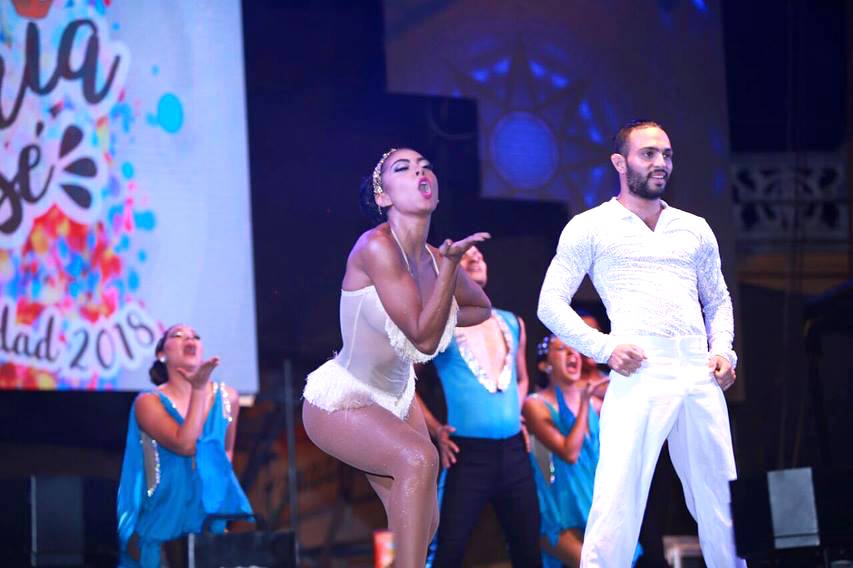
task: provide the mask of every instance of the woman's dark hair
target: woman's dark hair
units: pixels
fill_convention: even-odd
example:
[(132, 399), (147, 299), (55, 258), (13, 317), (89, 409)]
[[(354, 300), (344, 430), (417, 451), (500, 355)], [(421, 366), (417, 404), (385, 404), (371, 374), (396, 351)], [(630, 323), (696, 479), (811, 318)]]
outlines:
[(380, 208), (375, 199), (374, 190), (372, 180), (372, 176), (368, 176), (363, 179), (359, 188), (359, 205), (362, 212), (369, 219), (370, 223), (374, 226), (378, 225), (386, 221), (386, 214), (387, 208)]
[(156, 356), (164, 350), (164, 346), (168, 336), (169, 328), (167, 328), (162, 337), (158, 341), (155, 347), (155, 360), (149, 370), (149, 376), (152, 383), (156, 386), (164, 384), (168, 381), (168, 371), (165, 363), (160, 361)]

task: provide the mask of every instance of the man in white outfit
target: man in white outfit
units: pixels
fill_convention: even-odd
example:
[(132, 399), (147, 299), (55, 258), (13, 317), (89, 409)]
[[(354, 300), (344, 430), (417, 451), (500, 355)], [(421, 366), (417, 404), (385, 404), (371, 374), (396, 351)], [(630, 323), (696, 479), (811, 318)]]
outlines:
[[(670, 206), (661, 199), (673, 167), (673, 152), (667, 135), (657, 122), (637, 121), (624, 126), (617, 135), (611, 161), (620, 178), (619, 196), (572, 218), (561, 234), (557, 252), (546, 274), (539, 301), (538, 318), (563, 341), (613, 370), (600, 418), (600, 457), (595, 477), (593, 500), (584, 537), (581, 566), (611, 568), (630, 567), (641, 525), (652, 475), (664, 440), (668, 440), (672, 462), (682, 483), (688, 508), (697, 522), (704, 559), (709, 568), (744, 566), (745, 562), (736, 556), (731, 518), (729, 484), (736, 476), (727, 410), (723, 392), (735, 382), (736, 355), (733, 350), (733, 308), (721, 271), (718, 244), (706, 220)], [(606, 307), (613, 328), (609, 336), (587, 326), (569, 305), (584, 275), (588, 274)]]

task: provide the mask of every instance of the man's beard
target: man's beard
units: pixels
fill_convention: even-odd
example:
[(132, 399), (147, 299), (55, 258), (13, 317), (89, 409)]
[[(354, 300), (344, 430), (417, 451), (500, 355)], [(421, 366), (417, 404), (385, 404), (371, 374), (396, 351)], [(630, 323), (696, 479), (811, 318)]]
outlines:
[(668, 182), (668, 175), (665, 174), (664, 183), (659, 189), (650, 187), (649, 183), (651, 172), (645, 176), (641, 173), (634, 170), (629, 166), (627, 170), (627, 183), (629, 191), (634, 195), (643, 199), (651, 200), (658, 199), (664, 192), (666, 188), (666, 182)]

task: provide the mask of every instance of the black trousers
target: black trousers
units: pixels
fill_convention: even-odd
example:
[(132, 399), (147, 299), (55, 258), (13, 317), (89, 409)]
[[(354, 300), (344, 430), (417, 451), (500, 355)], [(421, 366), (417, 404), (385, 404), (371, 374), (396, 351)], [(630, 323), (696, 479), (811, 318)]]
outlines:
[(506, 540), (512, 565), (525, 568), (541, 566), (540, 542), (540, 516), (533, 472), (521, 433), (506, 439), (496, 439), (453, 437), (460, 450), (457, 463), (441, 473), (439, 488), (440, 502), (440, 521), (436, 536), (430, 548), (428, 566), (457, 568), (461, 566), (472, 530), (486, 504), (492, 503)]

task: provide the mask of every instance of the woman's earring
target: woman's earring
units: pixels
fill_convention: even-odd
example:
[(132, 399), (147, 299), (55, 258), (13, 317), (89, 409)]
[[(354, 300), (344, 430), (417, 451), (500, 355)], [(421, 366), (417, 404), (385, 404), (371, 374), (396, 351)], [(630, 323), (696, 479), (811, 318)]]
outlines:
[(545, 366), (545, 370), (546, 374), (551, 374), (553, 370), (553, 369), (552, 365), (548, 364)]
[(162, 356), (158, 357), (158, 361), (164, 364), (165, 364), (167, 360), (165, 356), (166, 355), (160, 355)]

